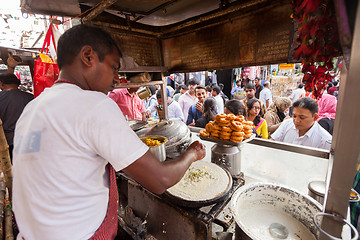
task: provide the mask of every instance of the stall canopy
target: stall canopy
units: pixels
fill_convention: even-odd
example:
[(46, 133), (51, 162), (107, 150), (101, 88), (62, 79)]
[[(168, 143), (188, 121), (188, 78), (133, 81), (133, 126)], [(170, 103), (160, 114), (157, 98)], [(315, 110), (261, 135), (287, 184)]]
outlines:
[(288, 62), (293, 61), (289, 55), (289, 48), (292, 42), (292, 36), (291, 1), (269, 0), (178, 0), (130, 0), (126, 1), (108, 0), (67, 0), (63, 1), (49, 0), (21, 0), (21, 6), (23, 12), (76, 17), (81, 18), (82, 22), (99, 26), (108, 29), (117, 41), (124, 54), (132, 57), (139, 66), (164, 66), (171, 72), (187, 72), (204, 70), (227, 69), (234, 67)]

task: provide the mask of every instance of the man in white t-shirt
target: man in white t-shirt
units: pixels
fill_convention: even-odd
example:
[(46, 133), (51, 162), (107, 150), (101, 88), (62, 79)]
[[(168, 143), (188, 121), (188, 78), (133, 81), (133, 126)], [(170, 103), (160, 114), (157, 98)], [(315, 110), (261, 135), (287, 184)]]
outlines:
[[(180, 106), (178, 102), (177, 102), (171, 98), (169, 92), (167, 97), (168, 111), (168, 119), (171, 120), (175, 120), (184, 121), (184, 117)], [(161, 91), (159, 89), (156, 94), (158, 105), (162, 105)]]
[(318, 119), (318, 113), (317, 115), (318, 108), (317, 104), (314, 99), (308, 97), (304, 97), (297, 100), (293, 105), (294, 109), (293, 114), (293, 118), (285, 120), (283, 122), (275, 132), (271, 136), (272, 140), (280, 141), (288, 143), (297, 144), (305, 146), (330, 150), (331, 145), (332, 141), (332, 136), (323, 128), (315, 121)]
[(272, 94), (270, 88), (270, 82), (266, 81), (264, 84), (264, 88), (260, 91), (260, 95), (259, 100), (263, 102), (265, 104), (266, 110), (272, 103)]
[(196, 95), (195, 90), (198, 85), (198, 81), (195, 79), (190, 79), (189, 84), (189, 90), (179, 97), (178, 103), (179, 103), (183, 113), (184, 117), (184, 121), (185, 123), (188, 117), (188, 112), (190, 107), (197, 102), (198, 99), (197, 99)]
[(219, 86), (214, 86), (211, 93), (214, 98), (216, 102), (217, 108), (217, 113), (220, 114), (224, 113), (224, 101), (220, 94), (221, 90)]
[(14, 142), (13, 189), (13, 209), (20, 232), (16, 239), (30, 240), (37, 239), (114, 239), (117, 232), (117, 219), (118, 199), (115, 172), (121, 170), (149, 190), (157, 194), (163, 193), (166, 189), (179, 181), (191, 163), (206, 156), (204, 146), (198, 142), (193, 143), (180, 157), (169, 164), (156, 159), (149, 149), (130, 128), (116, 103), (106, 96), (118, 79), (118, 72), (121, 53), (114, 39), (106, 31), (87, 25), (78, 25), (64, 32), (58, 43), (58, 63), (60, 71), (59, 80), (55, 82), (54, 86), (45, 90), (25, 108), (16, 125)]

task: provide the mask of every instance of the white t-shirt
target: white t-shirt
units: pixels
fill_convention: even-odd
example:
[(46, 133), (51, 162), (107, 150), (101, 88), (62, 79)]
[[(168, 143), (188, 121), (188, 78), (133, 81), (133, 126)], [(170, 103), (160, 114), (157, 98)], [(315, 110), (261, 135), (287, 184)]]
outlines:
[(168, 118), (171, 120), (177, 120), (184, 121), (184, 117), (179, 103), (174, 100), (172, 100), (172, 101), (168, 106)]
[[(260, 93), (259, 100), (261, 100), (264, 104), (266, 108), (270, 106), (272, 103), (272, 95), (270, 89), (266, 88), (265, 86), (261, 91)], [(269, 100), (269, 104), (267, 107), (266, 104), (266, 100)]]
[(179, 97), (178, 103), (179, 103), (183, 113), (184, 117), (184, 121), (185, 123), (188, 117), (188, 112), (190, 107), (197, 102), (197, 98), (193, 98), (189, 93), (189, 90)]
[(145, 154), (148, 148), (129, 127), (122, 113), (116, 103), (104, 94), (99, 92), (81, 90), (78, 86), (64, 83), (46, 89), (40, 96), (27, 105), (17, 123), (15, 134), (13, 176), (13, 207), (20, 232), (18, 239), (23, 237), (27, 240), (38, 239), (87, 239), (91, 237), (101, 224), (106, 214), (109, 194), (109, 177), (105, 167), (109, 162), (118, 171), (126, 167)]
[(271, 136), (272, 139), (283, 142), (302, 145), (305, 146), (330, 150), (331, 145), (332, 141), (332, 136), (323, 128), (316, 122), (313, 125), (303, 136), (299, 137), (299, 131), (296, 129), (292, 119), (288, 119), (283, 121), (283, 122), (275, 132)]
[(214, 97), (215, 101), (216, 99), (217, 107), (217, 113), (220, 114), (224, 113), (224, 101), (220, 94)]
[(291, 95), (290, 96), (291, 101), (292, 99), (292, 103), (293, 103), (297, 100), (299, 99), (302, 94), (305, 94), (305, 90), (302, 88), (298, 88), (294, 90), (293, 91)]

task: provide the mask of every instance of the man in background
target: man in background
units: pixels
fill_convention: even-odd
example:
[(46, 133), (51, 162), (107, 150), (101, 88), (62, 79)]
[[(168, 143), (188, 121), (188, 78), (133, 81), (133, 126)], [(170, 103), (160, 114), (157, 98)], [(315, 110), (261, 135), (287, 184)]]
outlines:
[[(301, 96), (305, 94), (304, 86), (301, 82), (300, 85), (299, 83), (297, 89), (293, 90), (292, 93), (289, 98), (291, 99), (292, 103), (296, 102)], [(293, 108), (294, 107), (290, 107), (289, 112), (289, 116), (292, 116)]]
[(260, 92), (260, 96), (259, 100), (263, 102), (265, 104), (266, 110), (272, 103), (272, 94), (270, 88), (270, 84), (267, 80), (264, 84), (264, 89)]
[(13, 141), (14, 135), (15, 126), (17, 121), (26, 105), (32, 100), (35, 99), (33, 95), (27, 92), (22, 91), (18, 88), (20, 84), (20, 80), (13, 74), (9, 73), (0, 74), (0, 82), (2, 91), (0, 93), (0, 119), (1, 119), (5, 135), (9, 148), (10, 159), (12, 160), (12, 152), (14, 145)]
[(236, 83), (236, 84), (232, 90), (231, 91), (231, 95), (233, 99), (236, 98), (234, 99), (238, 99), (241, 97), (239, 96), (241, 91), (242, 91), (242, 82), (241, 80), (237, 80)]
[[(246, 98), (245, 98), (239, 101), (243, 104), (243, 105), (245, 109), (245, 116), (247, 113), (247, 109), (246, 105), (247, 101), (253, 98), (255, 98), (255, 91), (256, 93), (255, 86), (252, 84), (250, 83), (245, 86), (245, 88)], [(260, 99), (261, 110), (262, 116), (260, 117), (263, 117), (266, 111), (266, 108), (263, 102)]]
[(194, 78), (189, 81), (189, 90), (179, 97), (178, 103), (179, 103), (182, 110), (184, 117), (185, 122), (188, 116), (189, 108), (198, 101), (196, 96), (195, 89), (198, 85), (198, 81)]
[(331, 145), (332, 141), (332, 136), (323, 128), (315, 121), (319, 118), (318, 111), (318, 106), (315, 100), (309, 97), (304, 97), (297, 100), (293, 105), (294, 109), (293, 114), (293, 118), (288, 119), (283, 121), (283, 122), (275, 132), (271, 136), (272, 140), (279, 141), (293, 144), (297, 144), (310, 147), (319, 148), (330, 150)]
[(150, 117), (150, 111), (146, 111), (146, 109), (144, 105), (144, 103), (139, 97), (137, 94), (138, 87), (134, 88), (124, 88), (114, 89), (111, 93), (110, 91), (109, 97), (113, 100), (114, 100), (121, 110), (126, 119), (135, 119), (145, 121), (147, 117)]
[(217, 108), (217, 113), (220, 114), (224, 113), (224, 101), (220, 94), (221, 92), (221, 90), (219, 86), (214, 86), (211, 93), (214, 98), (216, 102)]
[(188, 115), (187, 119), (186, 124), (191, 126), (195, 126), (195, 121), (200, 118), (203, 114), (203, 103), (206, 97), (206, 90), (204, 86), (197, 86), (195, 90), (198, 101), (190, 107), (188, 111)]
[(256, 89), (255, 96), (257, 99), (261, 99), (258, 97), (260, 97), (260, 93), (263, 89), (263, 87), (260, 83), (260, 80), (257, 76), (254, 81), (255, 81), (255, 87)]

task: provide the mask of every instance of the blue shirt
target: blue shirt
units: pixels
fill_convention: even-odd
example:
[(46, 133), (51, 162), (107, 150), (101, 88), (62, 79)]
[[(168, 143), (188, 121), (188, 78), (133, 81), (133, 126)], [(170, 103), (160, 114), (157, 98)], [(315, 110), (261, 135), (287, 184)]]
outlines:
[(187, 120), (186, 123), (186, 125), (188, 125), (194, 122), (198, 119), (203, 115), (200, 111), (196, 109), (196, 104), (194, 104), (189, 108)]

